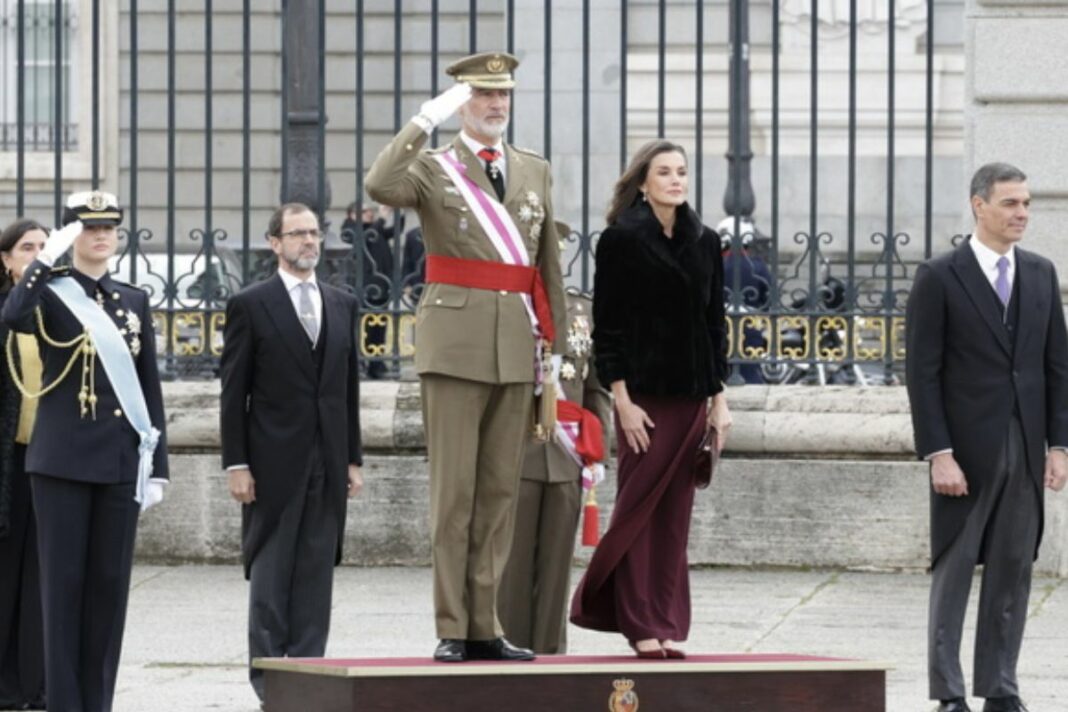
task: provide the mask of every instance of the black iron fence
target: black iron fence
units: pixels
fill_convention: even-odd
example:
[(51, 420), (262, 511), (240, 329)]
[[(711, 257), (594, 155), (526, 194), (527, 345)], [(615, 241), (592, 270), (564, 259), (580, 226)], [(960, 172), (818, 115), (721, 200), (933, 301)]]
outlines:
[[(500, 47), (522, 55), (531, 91), (517, 90), (509, 138), (518, 133), (554, 161), (559, 203), (573, 230), (563, 237), (567, 284), (580, 292), (592, 290), (595, 250), (607, 194), (601, 194), (643, 139), (667, 134), (691, 149), (691, 202), (710, 225), (722, 222), (734, 381), (893, 382), (904, 356), (904, 308), (914, 263), (949, 245), (950, 231), (935, 226), (935, 2), (904, 0), (923, 41), (904, 50), (897, 44), (898, 4), (890, 0), (882, 32), (881, 97), (875, 108), (858, 94), (859, 68), (873, 56), (858, 51), (860, 33), (877, 23), (851, 2), (830, 33), (819, 2), (724, 0), (622, 2), (444, 2), (282, 2), (215, 9), (209, 0), (199, 8), (126, 0), (117, 11), (97, 0), (0, 0), (5, 36), (14, 40), (18, 50), (1, 55), (4, 75), (18, 78), (12, 134), (0, 147), (15, 165), (13, 217), (33, 205), (50, 204), (57, 220), (64, 193), (84, 186), (116, 188), (128, 210), (116, 273), (151, 293), (165, 372), (177, 377), (211, 377), (221, 352), (225, 301), (242, 286), (272, 274), (275, 260), (262, 238), (267, 213), (279, 200), (303, 200), (329, 224), (320, 277), (357, 294), (363, 302), (361, 346), (371, 377), (398, 377), (415, 352), (414, 315), (422, 288), (422, 244), (416, 215), (363, 204), (362, 176), (377, 150), (425, 100), (443, 88), (446, 63), (467, 52)], [(90, 126), (86, 176), (64, 175), (74, 146), (32, 139), (42, 118), (24, 93), (34, 81), (28, 48), (48, 24), (53, 83), (63, 87), (70, 33), (70, 5), (91, 9), (77, 24), (91, 61), (79, 70), (82, 100), (74, 119)], [(904, 56), (914, 77), (922, 66), (922, 118), (908, 129), (924, 146), (904, 159), (898, 154), (898, 64)], [(790, 62), (804, 60), (806, 120), (798, 128), (797, 101), (784, 109), (783, 87), (789, 69), (796, 95), (798, 67), (784, 68), (783, 30), (791, 31)], [(824, 112), (826, 43), (834, 41), (845, 106)], [(69, 131), (69, 93), (55, 91), (42, 132)], [(862, 190), (871, 204), (873, 165), (878, 166), (881, 214), (859, 216)], [(27, 164), (48, 150), (53, 168), (45, 181), (27, 174)], [(101, 111), (102, 82), (121, 84), (116, 111)], [(102, 39), (102, 11), (116, 11), (120, 37)], [(332, 194), (349, 195), (345, 223), (331, 206)], [(101, 154), (110, 150), (119, 175), (104, 175)], [(784, 116), (791, 115), (791, 155), (784, 155)], [(872, 122), (879, 113), (880, 149), (872, 156)], [(761, 151), (752, 150), (753, 118), (760, 117)], [(807, 135), (807, 149), (795, 151), (798, 131)], [(115, 65), (122, 76), (102, 76), (102, 67)], [(833, 156), (821, 132), (834, 132)], [(104, 62), (109, 47), (118, 47), (114, 63)], [(797, 37), (807, 38), (807, 52), (797, 51)]]

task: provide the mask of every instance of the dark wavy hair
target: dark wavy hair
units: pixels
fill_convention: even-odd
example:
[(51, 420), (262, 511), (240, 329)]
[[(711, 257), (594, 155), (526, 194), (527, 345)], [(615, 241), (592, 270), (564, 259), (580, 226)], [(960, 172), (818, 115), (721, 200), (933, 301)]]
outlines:
[(682, 155), (688, 161), (685, 149), (682, 146), (664, 139), (656, 139), (645, 144), (638, 149), (632, 158), (627, 168), (615, 184), (613, 191), (613, 197), (606, 218), (607, 224), (614, 224), (622, 212), (636, 203), (640, 200), (640, 194), (639, 187), (645, 182), (651, 162), (657, 155), (670, 152), (676, 152)]
[[(20, 218), (4, 229), (0, 237), (0, 252), (10, 254), (18, 242), (27, 233), (33, 230), (39, 230), (47, 234), (49, 229), (35, 220), (24, 218)], [(5, 268), (0, 274), (0, 293), (5, 293), (13, 287), (14, 283), (11, 275)]]

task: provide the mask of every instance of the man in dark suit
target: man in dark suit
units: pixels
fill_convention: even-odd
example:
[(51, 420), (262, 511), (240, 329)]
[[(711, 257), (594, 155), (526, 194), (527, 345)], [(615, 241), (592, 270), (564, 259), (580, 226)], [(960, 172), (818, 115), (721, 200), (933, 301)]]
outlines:
[[(357, 301), (353, 296), (315, 280), (322, 236), (316, 215), (300, 203), (283, 204), (270, 219), (268, 238), (278, 260), (278, 274), (243, 291), (228, 301), (221, 368), (221, 424), (223, 459), (232, 496), (242, 504), (242, 547), (246, 577), (250, 582), (249, 657), (316, 657), (324, 655), (329, 627), (334, 566), (340, 561), (346, 511), (346, 493), (352, 497), (362, 488), (362, 456), (358, 409)], [(250, 681), (260, 699), (264, 694), (262, 671), (250, 667)]]
[[(39, 404), (25, 460), (36, 511), (45, 640), (45, 683), (48, 709), (66, 712), (109, 712), (112, 706), (124, 627), (138, 513), (161, 501), (168, 476), (164, 413), (149, 301), (145, 291), (111, 278), (107, 266), (117, 247), (122, 213), (113, 194), (94, 191), (70, 196), (63, 214), (64, 229), (53, 232), (4, 303), (2, 319), (12, 330), (37, 336), (44, 369)], [(73, 246), (73, 267), (52, 269), (53, 263)]]
[(974, 695), (986, 698), (983, 712), (1026, 711), (1019, 697), (1016, 667), (1027, 612), (1032, 566), (1042, 534), (1043, 486), (1059, 492), (1068, 477), (1068, 346), (1058, 279), (1052, 262), (1017, 246), (1029, 221), (1030, 197), (1024, 173), (1011, 165), (996, 163), (981, 167), (971, 181), (971, 205), (976, 222), (975, 233), (956, 249), (918, 267), (907, 310), (907, 376), (917, 454), (930, 462), (932, 574), (928, 635), (929, 693), (941, 712), (961, 712), (969, 709), (959, 659), (962, 627), (975, 565), (984, 564), (974, 657)]

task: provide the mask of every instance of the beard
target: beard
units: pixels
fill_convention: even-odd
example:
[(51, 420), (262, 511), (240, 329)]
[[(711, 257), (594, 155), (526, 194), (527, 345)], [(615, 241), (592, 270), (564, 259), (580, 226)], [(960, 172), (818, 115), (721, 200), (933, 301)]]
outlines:
[(283, 255), (283, 258), (287, 265), (293, 269), (300, 271), (308, 271), (314, 269), (318, 264), (321, 255), (317, 252), (315, 255), (307, 256), (296, 255), (296, 256)]
[(468, 119), (472, 127), (480, 134), (497, 139), (502, 138), (506, 131), (509, 121), (508, 117), (500, 121), (490, 121), (482, 119), (478, 119), (469, 116)]

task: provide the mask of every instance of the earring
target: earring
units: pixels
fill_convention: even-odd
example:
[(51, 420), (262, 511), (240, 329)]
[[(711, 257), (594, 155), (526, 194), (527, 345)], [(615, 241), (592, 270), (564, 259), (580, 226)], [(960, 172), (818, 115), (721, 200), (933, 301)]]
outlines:
[(642, 201), (643, 203), (647, 202), (647, 194), (644, 192), (642, 192)]

